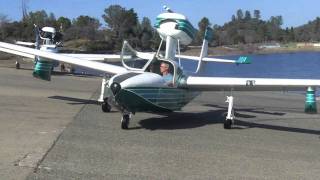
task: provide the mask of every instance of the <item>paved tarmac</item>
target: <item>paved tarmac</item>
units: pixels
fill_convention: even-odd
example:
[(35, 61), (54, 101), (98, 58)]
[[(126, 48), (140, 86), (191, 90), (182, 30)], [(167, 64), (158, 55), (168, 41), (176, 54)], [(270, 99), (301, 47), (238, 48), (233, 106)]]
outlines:
[(183, 109), (183, 112), (175, 113), (168, 117), (144, 113), (137, 113), (132, 119), (129, 130), (120, 130), (120, 113), (115, 111), (110, 113), (102, 113), (100, 107), (94, 104), (86, 104), (64, 131), (37, 170), (36, 173), (30, 174), (29, 179), (158, 179), (311, 179), (317, 179), (320, 175), (320, 122), (319, 115), (307, 115), (303, 113), (304, 103), (304, 96), (294, 94), (272, 93), (235, 93), (236, 97), (237, 122), (233, 130), (223, 130), (223, 122), (226, 110), (225, 93), (219, 92), (217, 93), (204, 93)]
[(204, 93), (184, 108), (182, 112), (174, 113), (170, 117), (144, 113), (137, 113), (133, 118), (130, 124), (130, 130), (120, 130), (120, 113), (116, 111), (109, 113), (102, 113), (100, 108), (92, 99), (97, 99), (100, 79), (90, 77), (54, 76), (51, 83), (32, 79), (29, 71), (0, 68), (0, 175), (1, 179), (43, 179), (47, 180), (68, 179), (317, 179), (320, 175), (320, 116), (316, 114), (311, 115), (303, 113), (304, 103), (304, 96), (300, 95), (276, 92), (267, 92), (251, 93), (247, 92), (235, 93), (236, 121), (236, 126), (230, 130), (223, 129), (223, 122), (226, 110), (225, 93), (221, 92), (210, 92)]
[[(34, 79), (30, 70), (17, 70), (13, 68), (5, 68), (3, 67), (14, 66), (14, 62), (12, 63), (1, 61), (0, 74), (0, 168), (0, 180), (14, 180), (25, 179), (37, 166), (47, 152), (52, 146), (65, 127), (72, 121), (74, 116), (78, 113), (83, 106), (83, 104), (88, 102), (92, 94), (100, 83), (100, 79), (96, 78), (85, 78), (70, 76), (53, 76), (52, 82), (48, 82), (40, 80)], [(84, 99), (84, 102), (70, 103), (67, 99), (77, 99), (78, 98)], [(24, 67), (30, 68), (30, 64)]]

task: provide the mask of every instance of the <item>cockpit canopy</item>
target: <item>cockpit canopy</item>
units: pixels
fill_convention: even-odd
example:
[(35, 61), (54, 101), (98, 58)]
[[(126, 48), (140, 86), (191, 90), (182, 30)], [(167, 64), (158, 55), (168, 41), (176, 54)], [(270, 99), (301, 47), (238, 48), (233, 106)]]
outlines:
[(127, 41), (124, 41), (123, 47), (122, 49), (121, 58), (123, 66), (128, 69), (134, 71), (144, 71), (151, 62), (155, 57), (155, 53), (151, 53), (139, 52), (135, 50), (131, 47)]
[(156, 53), (140, 52), (137, 51), (132, 48), (127, 41), (124, 41), (121, 56), (122, 63), (125, 68), (131, 71), (149, 72), (157, 74), (162, 75), (160, 71), (160, 66), (162, 62), (163, 62), (169, 65), (169, 72), (173, 77), (172, 81), (174, 86), (176, 85), (178, 80), (184, 76), (183, 72), (177, 63), (173, 61), (159, 57), (156, 56)]
[(40, 37), (44, 42), (44, 44), (49, 45), (53, 45), (61, 43), (63, 36), (61, 33), (56, 31), (55, 28), (51, 27), (43, 27), (39, 33)]

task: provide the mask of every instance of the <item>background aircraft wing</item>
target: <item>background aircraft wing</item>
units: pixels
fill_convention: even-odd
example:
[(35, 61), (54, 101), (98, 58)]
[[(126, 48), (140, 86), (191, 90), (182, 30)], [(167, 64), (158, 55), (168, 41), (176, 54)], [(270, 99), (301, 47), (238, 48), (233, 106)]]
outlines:
[(88, 68), (96, 70), (113, 74), (123, 73), (127, 71), (125, 68), (118, 66), (99, 62), (89, 61), (74, 57), (72, 57), (55, 53), (47, 52), (35, 49), (7, 43), (1, 42), (0, 43), (0, 51), (2, 51), (13, 54), (26, 57), (37, 56), (53, 60), (55, 60), (71, 64)]
[(59, 54), (71, 57), (73, 57), (85, 60), (92, 61), (98, 61), (115, 60), (119, 60), (120, 63), (120, 55), (106, 54), (79, 54), (67, 53), (69, 54), (65, 53), (59, 53)]
[(35, 43), (31, 42), (15, 41), (17, 42), (15, 44), (19, 45), (30, 46), (35, 46)]
[(231, 91), (229, 90), (238, 91), (291, 91), (306, 90), (307, 87), (315, 87), (320, 86), (320, 80), (302, 79), (283, 79), (261, 78), (238, 78), (216, 77), (193, 77), (191, 76), (187, 78), (186, 87), (190, 89), (209, 91)]

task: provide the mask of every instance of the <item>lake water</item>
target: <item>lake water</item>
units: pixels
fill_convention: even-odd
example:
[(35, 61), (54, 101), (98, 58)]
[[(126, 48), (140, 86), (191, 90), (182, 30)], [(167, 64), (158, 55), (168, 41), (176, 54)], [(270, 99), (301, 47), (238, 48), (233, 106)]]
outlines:
[[(320, 79), (320, 52), (299, 52), (297, 53), (266, 54), (258, 55), (248, 55), (252, 62), (251, 64), (235, 65), (236, 64), (215, 63), (211, 62), (205, 64), (203, 71), (196, 76), (205, 76), (228, 77), (237, 77), (260, 78), (282, 78), (313, 79)], [(196, 69), (197, 65), (197, 61), (184, 60), (182, 59), (181, 63), (183, 67), (184, 71), (190, 72), (187, 74), (192, 74)], [(102, 73), (82, 68), (76, 68), (76, 73), (84, 73), (89, 74), (100, 75)], [(239, 56), (222, 56), (218, 58), (234, 59), (235, 60), (239, 58)], [(320, 96), (320, 89), (317, 89), (317, 96)], [(297, 92), (300, 93), (306, 93), (304, 92)]]
[[(222, 77), (220, 76), (235, 77), (268, 78), (290, 78), (313, 79), (320, 79), (320, 52), (301, 52), (297, 53), (290, 53), (274, 54), (252, 55), (248, 55), (252, 62), (251, 64), (246, 64), (240, 65), (220, 63), (206, 63), (203, 70), (199, 76), (215, 76)], [(182, 63), (184, 70), (191, 71), (195, 71), (196, 66), (197, 66), (196, 62), (182, 61)], [(239, 58), (239, 56), (224, 56), (220, 58), (234, 59), (235, 60)]]
[[(266, 78), (290, 78), (313, 79), (320, 79), (320, 52), (300, 52), (298, 53), (288, 53), (274, 54), (252, 55), (248, 55), (252, 62), (251, 64), (235, 65), (236, 64), (215, 63), (211, 62), (205, 64), (203, 70), (198, 76), (215, 76), (220, 77), (224, 76), (229, 77), (237, 77)], [(191, 75), (196, 69), (197, 65), (197, 61), (182, 60), (182, 65), (184, 70), (190, 72)], [(76, 68), (76, 73), (84, 73), (91, 74), (100, 75), (101, 73), (80, 68)], [(239, 56), (222, 56), (218, 58), (234, 59), (235, 60), (239, 58)]]

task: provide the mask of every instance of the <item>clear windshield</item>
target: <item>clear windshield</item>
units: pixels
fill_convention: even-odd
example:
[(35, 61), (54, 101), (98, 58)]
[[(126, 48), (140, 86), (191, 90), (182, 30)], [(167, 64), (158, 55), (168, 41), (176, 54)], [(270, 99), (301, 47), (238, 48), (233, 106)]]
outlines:
[(154, 57), (154, 54), (152, 53), (144, 53), (135, 51), (127, 42), (125, 42), (122, 49), (122, 62), (125, 67), (129, 69), (140, 70), (144, 69), (148, 63), (150, 60), (151, 62)]

